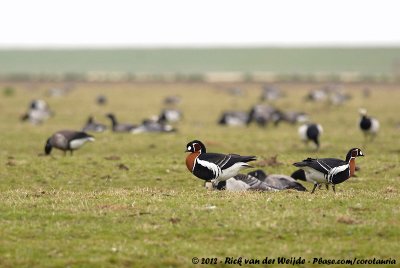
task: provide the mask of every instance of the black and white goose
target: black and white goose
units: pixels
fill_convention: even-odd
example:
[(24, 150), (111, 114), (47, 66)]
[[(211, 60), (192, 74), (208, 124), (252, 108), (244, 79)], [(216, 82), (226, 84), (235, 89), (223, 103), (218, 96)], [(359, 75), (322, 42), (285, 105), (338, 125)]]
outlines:
[(313, 90), (308, 93), (305, 98), (308, 101), (317, 102), (321, 102), (325, 101), (328, 97), (328, 94), (326, 89), (315, 89), (317, 90)]
[(262, 104), (257, 104), (259, 105), (254, 105), (251, 109), (248, 115), (247, 125), (248, 125), (253, 122), (255, 122), (260, 126), (264, 127), (267, 126), (268, 122), (273, 121), (274, 123), (278, 121), (280, 118), (280, 111), (271, 106)]
[(270, 85), (267, 85), (263, 87), (261, 98), (262, 101), (274, 101), (284, 96), (284, 95), (280, 89), (278, 87)]
[(330, 104), (335, 105), (337, 106), (342, 105), (347, 101), (351, 99), (351, 96), (348, 94), (340, 90), (336, 90), (332, 91), (329, 97)]
[(158, 121), (158, 120), (147, 119), (143, 120), (142, 124), (137, 126), (130, 130), (130, 132), (134, 134), (147, 133), (169, 133), (176, 132), (176, 129), (172, 126), (168, 124), (161, 122)]
[(107, 117), (111, 120), (112, 124), (112, 128), (113, 132), (130, 132), (135, 128), (138, 126), (131, 124), (123, 124), (118, 122), (115, 115), (111, 113), (110, 113), (105, 116)]
[(84, 132), (68, 130), (62, 130), (55, 133), (49, 138), (47, 139), (44, 150), (46, 155), (49, 155), (51, 152), (53, 147), (63, 151), (65, 156), (67, 151), (70, 151), (71, 155), (73, 154), (73, 150), (76, 150), (83, 146), (87, 142), (91, 142), (95, 141), (94, 137)]
[(330, 185), (331, 183), (333, 191), (335, 191), (335, 185), (343, 182), (350, 178), (354, 174), (356, 165), (355, 164), (355, 158), (360, 156), (364, 156), (363, 152), (358, 148), (351, 148), (347, 154), (345, 160), (338, 159), (332, 158), (326, 158), (316, 159), (308, 158), (300, 162), (294, 163), (293, 165), (300, 168), (304, 170), (306, 179), (314, 184), (314, 187), (311, 193), (313, 193), (318, 185), (323, 184)]
[(45, 121), (50, 118), (53, 114), (48, 105), (44, 100), (38, 99), (31, 101), (28, 111), (25, 114), (21, 116), (21, 120), (24, 121), (28, 121), (33, 124), (35, 125), (43, 123)]
[(267, 174), (262, 170), (254, 170), (256, 171), (249, 172), (248, 175), (255, 177), (261, 181), (265, 182), (268, 186), (273, 187), (280, 190), (293, 189), (299, 191), (306, 191), (305, 187), (290, 176), (285, 175), (281, 174)]
[(248, 120), (248, 113), (241, 111), (226, 111), (224, 112), (223, 112), (218, 122), (219, 125), (228, 126), (245, 126)]
[(170, 108), (166, 108), (168, 109), (163, 109), (158, 117), (158, 121), (161, 123), (174, 123), (179, 122), (182, 118), (182, 112), (178, 109)]
[(292, 111), (288, 111), (283, 113), (283, 121), (284, 121), (290, 124), (304, 123), (309, 121), (309, 117), (306, 113), (302, 112)]
[(301, 125), (298, 129), (298, 133), (300, 137), (300, 138), (303, 142), (307, 143), (311, 140), (315, 145), (317, 150), (320, 146), (319, 136), (323, 133), (323, 129), (321, 125), (320, 124), (310, 123), (309, 123)]
[(364, 134), (366, 138), (369, 136), (370, 136), (372, 140), (377, 134), (379, 130), (380, 126), (379, 121), (375, 118), (367, 116), (367, 110), (365, 109), (360, 109), (359, 111), (361, 116), (360, 123), (359, 121), (359, 126), (361, 130)]
[(83, 132), (103, 132), (107, 129), (106, 125), (99, 123), (95, 122), (93, 117), (91, 116), (90, 116), (87, 121), (85, 126), (82, 129)]
[(242, 156), (235, 154), (207, 153), (205, 145), (200, 140), (195, 140), (188, 143), (186, 147), (186, 152), (191, 152), (186, 159), (186, 165), (189, 171), (199, 178), (208, 181), (212, 181), (216, 186), (220, 181), (224, 181), (237, 175), (242, 169), (252, 167), (247, 162), (256, 160), (256, 156)]

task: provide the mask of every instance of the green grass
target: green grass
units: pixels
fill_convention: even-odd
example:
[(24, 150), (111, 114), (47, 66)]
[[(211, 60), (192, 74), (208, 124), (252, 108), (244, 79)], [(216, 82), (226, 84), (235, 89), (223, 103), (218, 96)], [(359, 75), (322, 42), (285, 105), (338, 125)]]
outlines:
[[(0, 96), (0, 204), (0, 267), (192, 267), (191, 258), (218, 258), (218, 263), (228, 257), (258, 258), (301, 257), (311, 262), (313, 258), (337, 259), (390, 258), (400, 261), (400, 245), (398, 241), (400, 230), (399, 158), (400, 146), (398, 140), (400, 131), (394, 127), (398, 121), (400, 91), (398, 85), (375, 84), (370, 99), (363, 98), (361, 90), (368, 85), (348, 84), (343, 87), (354, 97), (342, 107), (329, 107), (324, 104), (304, 103), (300, 100), (309, 89), (318, 88), (318, 84), (279, 84), (288, 96), (274, 104), (278, 107), (308, 112), (316, 122), (320, 122), (325, 130), (322, 140), (322, 150), (317, 153), (306, 147), (297, 138), (297, 127), (285, 125), (263, 129), (253, 125), (248, 128), (226, 128), (215, 125), (222, 109), (248, 110), (250, 106), (258, 101), (261, 86), (257, 84), (241, 84), (246, 96), (233, 98), (223, 89), (231, 85), (218, 84), (117, 84), (77, 84), (74, 91), (62, 98), (50, 98), (45, 95), (46, 90), (56, 84), (25, 84), (1, 85), (15, 87), (13, 96)], [(209, 151), (257, 155), (261, 160), (277, 155), (280, 165), (260, 167), (270, 173), (289, 174), (295, 170), (292, 163), (310, 156), (343, 158), (350, 147), (361, 147), (366, 156), (356, 161), (360, 169), (355, 177), (337, 186), (337, 193), (320, 190), (314, 194), (290, 191), (271, 193), (248, 192), (244, 193), (214, 192), (203, 190), (202, 181), (187, 172), (185, 164), (185, 146), (191, 139), (199, 139), (205, 142)], [(136, 123), (160, 110), (163, 106), (162, 99), (168, 95), (180, 95), (183, 101), (180, 107), (184, 112), (184, 121), (178, 124), (179, 132), (165, 135), (96, 134), (96, 141), (86, 145), (71, 157), (54, 150), (51, 157), (42, 156), (45, 141), (54, 131), (67, 128), (79, 129), (91, 113), (99, 121), (108, 123), (104, 115), (112, 110), (121, 121)], [(56, 115), (43, 125), (35, 126), (19, 122), (18, 118), (33, 98), (46, 98)], [(374, 143), (365, 143), (357, 127), (358, 107), (365, 107), (381, 121), (381, 132)], [(95, 106), (95, 98), (99, 93), (109, 97), (109, 104), (104, 107)], [(120, 164), (127, 166), (129, 170), (119, 169)], [(320, 267), (306, 263), (304, 267)], [(220, 264), (214, 266), (238, 267)], [(310, 190), (311, 185), (303, 184)]]
[(281, 75), (294, 74), (312, 74), (316, 72), (336, 73), (347, 72), (357, 72), (363, 75), (390, 75), (399, 74), (400, 48), (396, 47), (390, 48), (361, 48), (205, 48), (191, 49), (187, 48), (155, 49), (116, 49), (58, 50), (0, 50), (0, 74), (53, 74), (103, 72), (139, 73), (143, 72), (152, 73), (177, 73), (188, 74), (210, 72), (220, 72), (233, 71), (247, 73), (259, 71), (277, 73)]

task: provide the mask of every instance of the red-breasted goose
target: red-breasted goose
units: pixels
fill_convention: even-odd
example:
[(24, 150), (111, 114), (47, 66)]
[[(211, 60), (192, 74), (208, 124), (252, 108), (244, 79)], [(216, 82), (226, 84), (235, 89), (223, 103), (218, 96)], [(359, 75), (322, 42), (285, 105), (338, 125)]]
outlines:
[(293, 165), (300, 168), (304, 170), (307, 181), (314, 183), (313, 193), (318, 185), (323, 184), (331, 184), (334, 192), (335, 190), (335, 185), (343, 182), (350, 178), (354, 174), (355, 170), (355, 158), (360, 156), (364, 156), (363, 152), (358, 148), (351, 148), (347, 154), (345, 160), (338, 159), (334, 158), (324, 158), (318, 159), (308, 158), (300, 162), (294, 163)]
[(246, 168), (251, 167), (247, 162), (256, 160), (256, 156), (242, 156), (235, 154), (207, 153), (205, 145), (199, 140), (190, 141), (186, 146), (186, 152), (190, 152), (186, 159), (186, 165), (189, 171), (199, 178), (207, 181), (211, 180), (214, 184), (218, 184), (218, 182), (226, 180), (235, 176), (243, 169)]

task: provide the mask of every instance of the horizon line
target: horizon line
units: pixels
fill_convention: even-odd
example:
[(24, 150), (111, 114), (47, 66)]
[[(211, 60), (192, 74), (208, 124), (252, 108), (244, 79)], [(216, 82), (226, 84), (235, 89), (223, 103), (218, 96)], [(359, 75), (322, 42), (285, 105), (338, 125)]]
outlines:
[(0, 50), (65, 50), (96, 49), (114, 50), (121, 49), (196, 49), (241, 48), (245, 49), (258, 48), (396, 48), (400, 47), (400, 42), (393, 43), (383, 42), (368, 43), (364, 42), (329, 42), (310, 43), (306, 42), (298, 43), (286, 43), (284, 42), (280, 43), (276, 42), (276, 43), (222, 43), (196, 44), (189, 43), (185, 44), (170, 44), (164, 43), (150, 44), (55, 44), (32, 44), (28, 45), (24, 44), (16, 44), (4, 45), (0, 44)]

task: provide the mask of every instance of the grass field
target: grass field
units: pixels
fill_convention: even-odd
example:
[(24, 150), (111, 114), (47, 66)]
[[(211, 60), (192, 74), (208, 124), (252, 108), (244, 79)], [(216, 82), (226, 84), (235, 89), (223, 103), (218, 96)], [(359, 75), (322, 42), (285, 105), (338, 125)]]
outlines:
[(136, 74), (141, 72), (157, 74), (170, 73), (194, 74), (208, 72), (241, 72), (245, 73), (260, 72), (269, 72), (284, 75), (291, 74), (312, 74), (316, 72), (336, 73), (349, 72), (356, 72), (362, 75), (398, 75), (400, 71), (400, 47), (386, 47), (320, 48), (261, 48), (198, 48), (140, 49), (128, 49), (54, 50), (0, 50), (0, 74), (26, 73), (33, 74), (54, 74), (100, 72), (116, 72)]
[[(307, 263), (315, 258), (334, 259), (396, 259), (398, 268), (400, 260), (400, 197), (399, 136), (400, 86), (396, 84), (373, 84), (370, 98), (363, 98), (364, 84), (347, 84), (343, 87), (353, 98), (339, 108), (320, 103), (305, 103), (302, 99), (308, 90), (318, 88), (319, 84), (278, 84), (287, 96), (273, 104), (279, 108), (304, 111), (310, 114), (313, 120), (322, 124), (325, 131), (321, 139), (322, 147), (318, 153), (307, 147), (298, 140), (297, 127), (283, 124), (277, 127), (271, 125), (264, 129), (253, 125), (247, 128), (226, 128), (217, 126), (216, 122), (222, 110), (231, 109), (247, 110), (258, 101), (261, 90), (261, 84), (241, 84), (245, 94), (241, 97), (229, 95), (226, 90), (232, 85), (197, 83), (168, 84), (142, 83), (130, 84), (108, 83), (98, 84), (84, 83), (75, 85), (75, 90), (65, 97), (53, 98), (46, 96), (45, 92), (57, 84), (1, 84), (0, 88), (11, 86), (15, 88), (15, 95), (0, 97), (0, 135), (1, 139), (0, 168), (0, 267), (193, 267), (192, 258), (217, 258), (217, 267), (237, 267), (237, 264), (224, 264), (226, 257), (254, 259), (285, 257), (303, 257), (307, 262), (302, 267), (321, 267)], [(261, 160), (277, 155), (278, 165), (268, 166), (255, 165), (270, 173), (289, 174), (297, 169), (291, 164), (307, 157), (332, 157), (343, 158), (351, 147), (360, 147), (367, 156), (356, 161), (360, 169), (355, 177), (337, 186), (337, 193), (320, 189), (317, 193), (288, 191), (273, 193), (250, 192), (236, 193), (207, 191), (201, 187), (203, 183), (188, 172), (184, 163), (186, 143), (194, 139), (203, 140), (211, 152), (254, 154)], [(161, 135), (153, 134), (130, 135), (107, 132), (95, 135), (97, 141), (86, 145), (71, 157), (55, 150), (49, 158), (42, 155), (45, 141), (54, 132), (61, 129), (80, 129), (91, 113), (97, 120), (109, 124), (104, 115), (112, 110), (121, 121), (136, 123), (161, 110), (163, 97), (176, 94), (183, 98), (179, 107), (184, 113), (184, 120), (177, 125), (178, 133)], [(29, 101), (38, 98), (45, 98), (56, 115), (41, 126), (19, 123), (19, 117), (27, 108)], [(381, 132), (374, 142), (366, 143), (357, 127), (359, 107), (364, 107), (381, 122)], [(110, 102), (104, 107), (97, 106), (94, 101), (98, 94), (105, 94)], [(330, 267), (345, 267), (345, 265), (330, 265)], [(310, 190), (311, 185), (303, 183)]]

